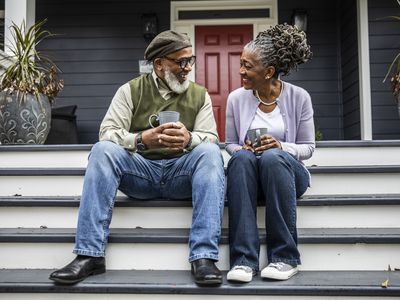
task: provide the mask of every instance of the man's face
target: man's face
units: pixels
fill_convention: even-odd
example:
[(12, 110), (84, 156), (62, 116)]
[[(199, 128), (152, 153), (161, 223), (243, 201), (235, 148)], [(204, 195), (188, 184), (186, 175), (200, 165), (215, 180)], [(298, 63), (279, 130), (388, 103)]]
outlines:
[(192, 48), (188, 47), (180, 50), (176, 52), (168, 54), (168, 55), (162, 58), (157, 59), (156, 65), (157, 75), (163, 79), (174, 92), (178, 93), (182, 93), (187, 90), (189, 84), (188, 75), (192, 69), (192, 65), (194, 64), (194, 59), (192, 53)]

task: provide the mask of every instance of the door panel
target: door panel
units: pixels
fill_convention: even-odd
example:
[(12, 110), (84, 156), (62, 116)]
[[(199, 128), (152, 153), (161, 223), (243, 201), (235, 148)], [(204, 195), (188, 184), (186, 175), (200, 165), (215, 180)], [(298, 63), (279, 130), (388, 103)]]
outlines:
[(227, 97), (231, 91), (238, 88), (242, 85), (239, 70), (240, 56), (244, 45), (252, 39), (253, 35), (253, 25), (234, 25), (232, 26), (196, 26), (195, 30), (196, 56), (196, 81), (207, 88), (212, 100), (214, 115), (217, 123), (218, 133), (221, 141), (225, 141), (225, 121), (226, 103)]

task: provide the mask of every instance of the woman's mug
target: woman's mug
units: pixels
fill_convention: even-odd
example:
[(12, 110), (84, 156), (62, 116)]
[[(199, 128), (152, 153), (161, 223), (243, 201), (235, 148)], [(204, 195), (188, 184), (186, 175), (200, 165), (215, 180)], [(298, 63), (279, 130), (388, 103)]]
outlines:
[(247, 132), (247, 139), (251, 141), (252, 145), (256, 144), (257, 147), (261, 146), (261, 136), (266, 134), (268, 133), (268, 129), (266, 128), (256, 128), (252, 129), (249, 129)]
[[(165, 123), (174, 122), (178, 122), (180, 117), (180, 116), (179, 112), (173, 111), (162, 111), (157, 114), (153, 114), (149, 117), (148, 121), (151, 127), (156, 127)], [(154, 125), (153, 123), (154, 121), (158, 123), (158, 125)]]

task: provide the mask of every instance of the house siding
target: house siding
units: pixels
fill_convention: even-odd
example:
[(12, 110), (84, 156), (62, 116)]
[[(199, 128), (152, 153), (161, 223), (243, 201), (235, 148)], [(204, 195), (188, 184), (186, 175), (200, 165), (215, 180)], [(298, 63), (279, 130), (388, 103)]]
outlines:
[[(59, 95), (56, 106), (78, 105), (77, 116), (80, 143), (95, 143), (98, 139), (98, 129), (114, 94), (118, 87), (132, 78), (139, 75), (138, 60), (142, 59), (147, 43), (142, 36), (141, 15), (145, 13), (156, 13), (158, 18), (158, 31), (170, 29), (170, 2), (157, 0), (36, 0), (37, 21), (47, 17), (46, 28), (60, 35), (44, 41), (40, 48), (51, 56), (63, 72), (62, 77), (65, 81), (65, 88)], [(279, 23), (290, 23), (293, 10), (297, 8), (306, 10), (308, 15), (308, 27), (307, 34), (314, 55), (311, 61), (299, 67), (299, 71), (282, 78), (306, 89), (311, 95), (314, 107), (316, 128), (322, 132), (324, 140), (360, 139), (360, 124), (356, 11), (356, 0), (347, 1), (343, 0), (329, 1), (310, 0), (298, 2), (287, 0), (278, 0)], [(388, 83), (382, 85), (382, 80), (391, 61), (399, 47), (400, 36), (398, 22), (387, 20), (377, 20), (377, 18), (393, 14), (397, 4), (395, 0), (369, 0), (370, 45), (371, 49), (371, 71), (373, 130), (373, 139), (400, 138), (400, 123)]]
[(62, 77), (65, 82), (65, 87), (57, 99), (57, 106), (72, 105), (78, 105), (77, 114), (77, 121), (80, 143), (95, 143), (98, 139), (99, 125), (105, 114), (113, 96), (120, 85), (139, 75), (138, 60), (143, 59), (143, 54), (147, 44), (142, 35), (141, 20), (141, 14), (153, 12), (157, 14), (158, 20), (158, 29), (161, 31), (169, 29), (170, 19), (169, 1), (143, 0), (78, 0), (62, 0), (58, 1), (46, 0), (36, 0), (36, 20), (47, 18), (46, 28), (59, 35), (44, 41), (41, 46), (52, 58), (62, 71)]
[(339, 27), (341, 67), (341, 74), (343, 118), (343, 136), (345, 140), (361, 139), (360, 112), (359, 79), (358, 56), (357, 31), (357, 12), (356, 1), (343, 0), (340, 3), (338, 20), (340, 25)]
[(370, 53), (371, 87), (372, 109), (373, 135), (373, 139), (379, 140), (384, 139), (400, 139), (400, 121), (394, 97), (390, 91), (390, 77), (384, 84), (382, 81), (394, 57), (399, 53), (400, 45), (400, 21), (384, 17), (396, 15), (400, 17), (400, 8), (395, 0), (368, 0), (369, 17), (369, 31)]

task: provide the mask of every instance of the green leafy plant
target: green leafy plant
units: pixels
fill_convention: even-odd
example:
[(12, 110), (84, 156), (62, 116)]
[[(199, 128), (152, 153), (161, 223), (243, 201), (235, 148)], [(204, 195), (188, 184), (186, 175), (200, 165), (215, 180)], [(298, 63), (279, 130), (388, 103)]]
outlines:
[[(400, 103), (400, 51), (395, 57), (390, 66), (389, 67), (388, 71), (383, 81), (384, 82), (386, 81), (389, 76), (390, 76), (391, 88), (396, 100)], [(389, 18), (395, 19), (400, 21), (400, 16), (389, 16)], [(400, 7), (400, 0), (397, 0), (397, 2)], [(392, 69), (394, 69), (394, 71), (392, 74)]]
[(38, 100), (41, 93), (47, 96), (50, 102), (53, 103), (57, 94), (64, 88), (64, 81), (58, 79), (58, 74), (59, 70), (55, 64), (47, 57), (37, 50), (37, 45), (45, 39), (54, 35), (47, 30), (41, 29), (46, 20), (43, 20), (33, 25), (27, 30), (24, 21), (20, 27), (14, 23), (9, 27), (12, 35), (12, 44), (9, 48), (12, 54), (7, 58), (11, 58), (11, 63), (6, 69), (1, 78), (0, 83), (2, 90), (10, 93), (17, 92), (17, 99), (25, 100), (27, 92), (33, 94)]

